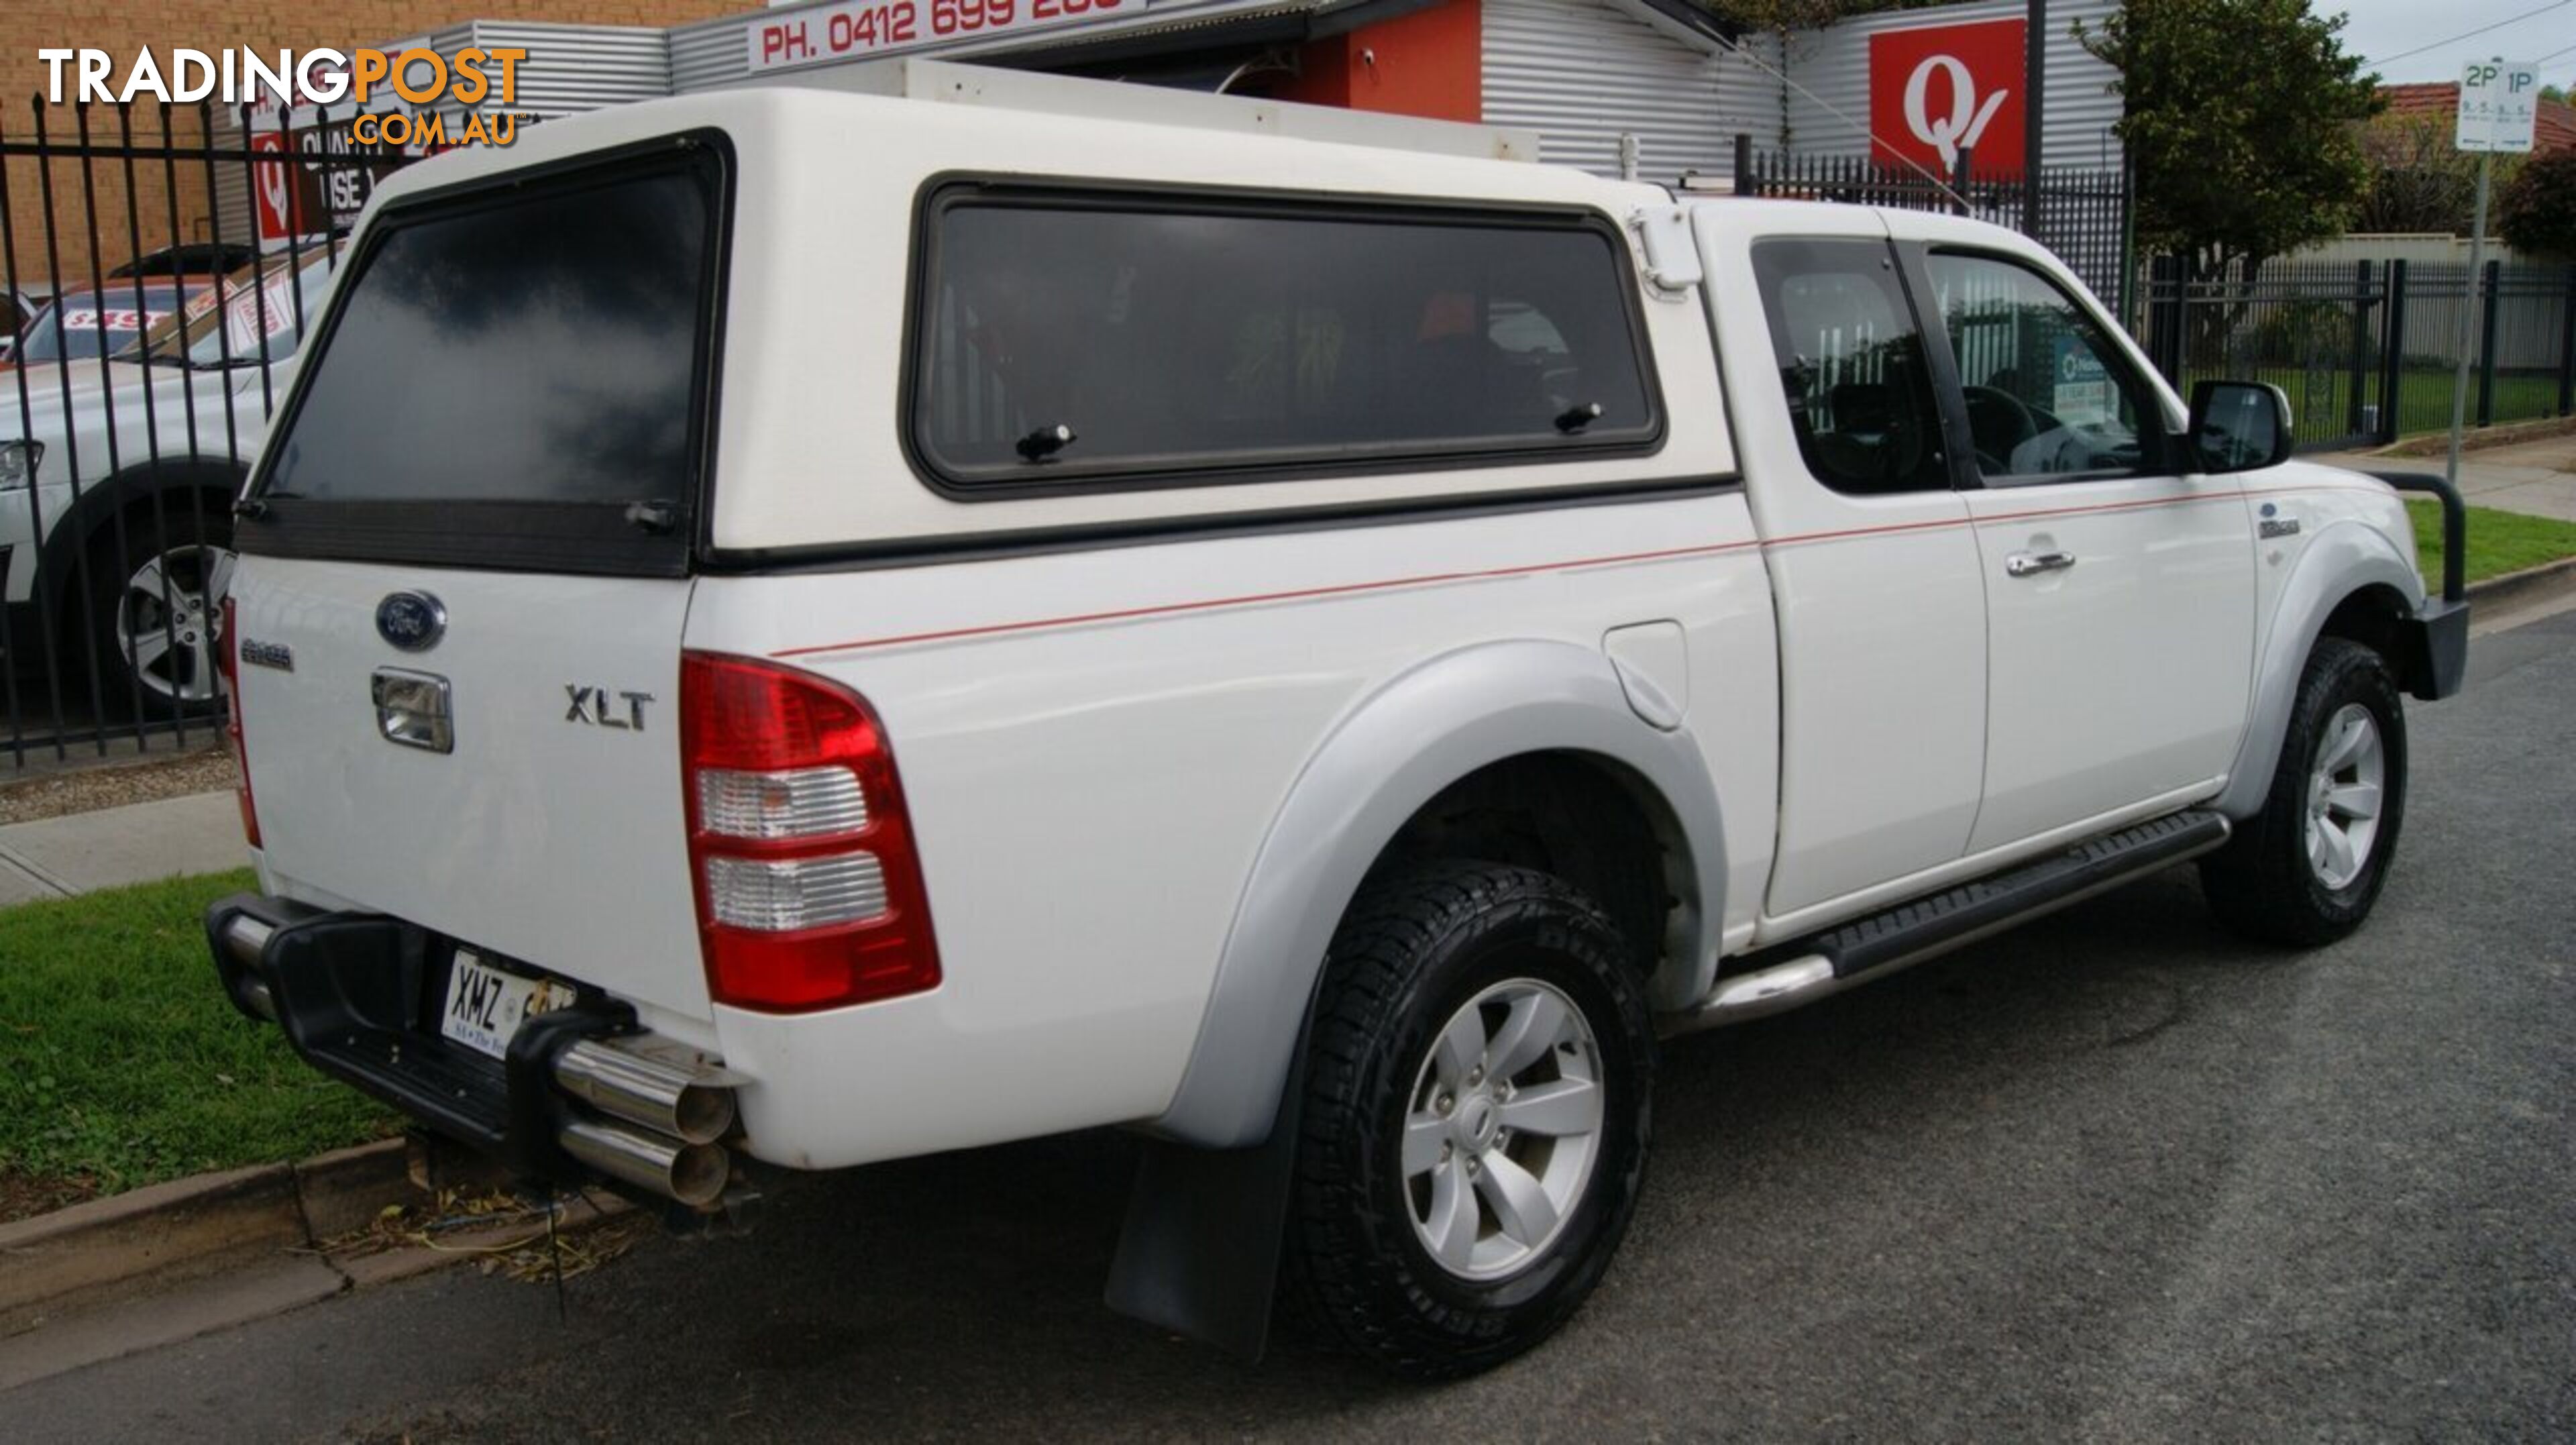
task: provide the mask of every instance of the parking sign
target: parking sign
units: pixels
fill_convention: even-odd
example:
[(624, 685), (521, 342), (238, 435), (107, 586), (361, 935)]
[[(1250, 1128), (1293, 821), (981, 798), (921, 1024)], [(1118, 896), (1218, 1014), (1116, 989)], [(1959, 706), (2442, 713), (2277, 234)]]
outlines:
[(2536, 62), (2472, 61), (2464, 65), (2457, 116), (2456, 149), (2466, 152), (2529, 153), (2533, 148), (2540, 84)]

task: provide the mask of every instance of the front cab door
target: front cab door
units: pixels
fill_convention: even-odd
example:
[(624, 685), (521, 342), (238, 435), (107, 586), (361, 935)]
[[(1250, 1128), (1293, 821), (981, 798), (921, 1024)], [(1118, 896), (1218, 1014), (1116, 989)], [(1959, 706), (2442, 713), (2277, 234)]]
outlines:
[(2102, 822), (2110, 815), (2172, 806), (2213, 787), (2229, 767), (2247, 714), (2254, 624), (2254, 546), (2248, 509), (2237, 478), (2198, 474), (2165, 443), (2175, 420), (2133, 351), (2056, 269), (2026, 255), (1941, 244), (1906, 248), (1924, 300), (1926, 328), (1946, 340), (1952, 365), (1944, 388), (1955, 434), (1963, 423), (1973, 470), (1966, 496), (1987, 594), (1988, 708), (1983, 801), (1966, 848), (1972, 854)]

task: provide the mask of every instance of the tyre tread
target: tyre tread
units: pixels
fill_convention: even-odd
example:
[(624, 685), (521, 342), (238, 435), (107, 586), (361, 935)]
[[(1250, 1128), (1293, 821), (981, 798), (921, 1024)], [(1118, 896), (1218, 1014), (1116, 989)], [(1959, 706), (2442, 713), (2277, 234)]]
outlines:
[[(2402, 822), (2407, 765), (2402, 703), (2393, 674), (2379, 653), (2349, 638), (2321, 637), (2303, 667), (2272, 781), (2260, 811), (2241, 825), (2227, 846), (2201, 860), (2202, 888), (2215, 915), (2233, 931), (2260, 942), (2299, 948), (2319, 947), (2347, 936), (2365, 919), (2387, 877)], [(2357, 891), (2344, 899), (2328, 893), (2315, 880), (2306, 861), (2303, 829), (2311, 735), (2340, 700), (2378, 702), (2390, 765), (2379, 835)]]
[[(1583, 1289), (1535, 1326), (1510, 1329), (1479, 1312), (1451, 1307), (1415, 1286), (1392, 1298), (1386, 1270), (1372, 1266), (1412, 1242), (1389, 1234), (1365, 1199), (1366, 1183), (1357, 1164), (1385, 1145), (1386, 1121), (1365, 1104), (1377, 1096), (1372, 1067), (1390, 1066), (1371, 1045), (1395, 1026), (1423, 960), (1457, 927), (1499, 909), (1542, 919), (1543, 932), (1568, 949), (1601, 962), (1626, 991), (1620, 1003), (1644, 1023), (1642, 999), (1618, 931), (1602, 907), (1559, 879), (1530, 869), (1482, 862), (1442, 861), (1398, 872), (1367, 886), (1345, 915), (1331, 946), (1310, 1034), (1285, 1279), (1288, 1302), (1312, 1334), (1404, 1376), (1425, 1379), (1451, 1378), (1485, 1369), (1526, 1349), (1571, 1313)], [(1651, 1066), (1650, 1057), (1639, 1061), (1639, 1087), (1646, 1087)]]

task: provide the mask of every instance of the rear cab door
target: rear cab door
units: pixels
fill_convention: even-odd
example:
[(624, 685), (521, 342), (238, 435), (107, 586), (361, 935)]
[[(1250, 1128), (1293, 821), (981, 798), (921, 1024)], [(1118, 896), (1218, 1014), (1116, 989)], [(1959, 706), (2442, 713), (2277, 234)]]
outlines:
[(402, 194), (372, 218), (307, 354), (247, 493), (231, 604), (249, 800), (266, 891), (322, 907), (389, 913), (507, 964), (603, 987), (637, 1004), (649, 1028), (706, 1041), (707, 993), (697, 942), (678, 745), (679, 654), (691, 595), (690, 546), (706, 482), (727, 183), (724, 147), (683, 139), (516, 176)]

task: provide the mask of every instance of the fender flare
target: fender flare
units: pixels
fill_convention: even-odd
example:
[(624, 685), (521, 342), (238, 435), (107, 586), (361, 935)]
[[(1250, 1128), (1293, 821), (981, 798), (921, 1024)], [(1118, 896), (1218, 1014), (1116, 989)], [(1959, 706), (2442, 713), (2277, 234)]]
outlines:
[(1395, 678), (1344, 716), (1301, 770), (1265, 838), (1239, 901), (1185, 1074), (1156, 1131), (1183, 1144), (1238, 1149), (1271, 1134), (1333, 932), (1372, 863), (1414, 813), (1450, 784), (1489, 764), (1536, 752), (1574, 752), (1616, 763), (1660, 796), (1686, 848), (1688, 969), (1710, 970), (1724, 901), (1724, 845), (1715, 785), (1690, 730), (1658, 731), (1634, 714), (1607, 655), (1570, 642), (1519, 640), (1477, 645), (1436, 658)]
[(2273, 609), (2273, 622), (2256, 661), (2247, 726), (2224, 788), (2213, 806), (2227, 818), (2240, 822), (2260, 811), (2273, 779), (2302, 668), (2330, 616), (2344, 601), (2368, 587), (2388, 586), (2404, 600), (2410, 616), (2423, 610), (2424, 584), (2414, 565), (2378, 529), (2357, 520), (2343, 520), (2325, 527), (2304, 548)]

